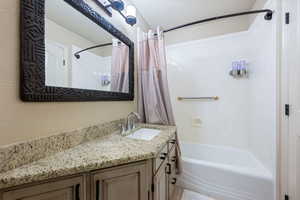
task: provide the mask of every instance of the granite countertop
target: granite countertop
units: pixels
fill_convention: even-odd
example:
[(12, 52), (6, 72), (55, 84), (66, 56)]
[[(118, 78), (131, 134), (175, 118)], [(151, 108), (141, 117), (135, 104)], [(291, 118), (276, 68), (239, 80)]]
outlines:
[(160, 134), (150, 141), (147, 141), (132, 139), (121, 136), (118, 131), (100, 138), (80, 144), (72, 148), (65, 150), (31, 163), (22, 166), (2, 173), (0, 173), (0, 189), (2, 189), (19, 185), (39, 181), (86, 172), (94, 170), (116, 166), (123, 164), (154, 158), (170, 138), (173, 137), (176, 131), (176, 127), (172, 126), (140, 125), (141, 127), (158, 129), (162, 130)]

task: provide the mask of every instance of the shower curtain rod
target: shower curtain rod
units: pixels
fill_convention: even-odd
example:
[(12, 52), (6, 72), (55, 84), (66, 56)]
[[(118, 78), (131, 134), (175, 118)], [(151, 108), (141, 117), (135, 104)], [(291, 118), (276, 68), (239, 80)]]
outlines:
[(89, 47), (85, 49), (79, 51), (75, 53), (74, 52), (74, 56), (78, 59), (80, 59), (80, 53), (87, 51), (92, 49), (97, 48), (108, 46), (110, 46), (114, 43), (104, 43), (106, 44), (102, 44), (94, 46)]
[[(95, 49), (93, 48), (98, 48), (102, 47), (109, 46), (113, 45), (113, 43), (104, 43), (106, 44), (102, 44), (94, 46), (89, 47), (85, 49), (79, 51), (75, 53), (74, 52), (74, 56), (78, 59), (80, 59), (80, 53), (84, 52), (88, 50)], [(120, 44), (123, 42), (118, 41), (118, 44)]]
[[(264, 9), (262, 10), (257, 10), (242, 12), (225, 15), (214, 17), (208, 18), (201, 20), (196, 21), (189, 23), (177, 26), (163, 31), (165, 33), (175, 30), (190, 26), (207, 22), (212, 21), (218, 20), (226, 18), (230, 18), (239, 16), (255, 14), (262, 13), (266, 13), (264, 17), (265, 20), (272, 20), (273, 15), (273, 11), (269, 9)], [(88, 50), (101, 47), (108, 46), (112, 45), (112, 43), (105, 43), (107, 44), (103, 44), (90, 47), (82, 50), (75, 53), (74, 55), (77, 59), (81, 58), (79, 54)], [(156, 33), (155, 35), (157, 35)]]
[(186, 24), (177, 26), (163, 31), (165, 33), (175, 30), (180, 29), (185, 27), (194, 25), (211, 21), (219, 20), (221, 19), (235, 17), (239, 16), (255, 14), (262, 13), (266, 13), (265, 17), (265, 20), (272, 20), (273, 12), (272, 10), (268, 9), (265, 9), (261, 10), (257, 10), (242, 12), (225, 15), (214, 17), (208, 18), (201, 20), (196, 21)]

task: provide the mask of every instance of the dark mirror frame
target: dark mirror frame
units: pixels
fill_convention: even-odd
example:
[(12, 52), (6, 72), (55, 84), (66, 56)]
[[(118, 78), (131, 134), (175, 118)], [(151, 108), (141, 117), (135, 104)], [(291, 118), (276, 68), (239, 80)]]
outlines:
[(104, 18), (91, 8), (82, 0), (62, 0), (69, 4), (109, 33), (113, 36), (121, 41), (129, 47), (129, 93), (123, 93), (103, 91), (69, 88), (45, 86), (45, 81), (45, 4), (45, 0), (21, 0), (21, 30), (20, 28), (21, 36), (21, 64), (21, 79), (20, 83), (21, 99), (27, 102), (61, 102), (84, 101), (128, 101), (134, 99), (134, 43), (124, 34), (117, 29)]

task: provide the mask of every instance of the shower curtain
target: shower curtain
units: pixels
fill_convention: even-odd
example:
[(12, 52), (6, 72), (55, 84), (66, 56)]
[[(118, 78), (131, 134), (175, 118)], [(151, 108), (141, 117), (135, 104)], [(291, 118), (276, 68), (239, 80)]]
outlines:
[(138, 109), (139, 113), (144, 121), (148, 123), (168, 125), (175, 125), (171, 104), (168, 85), (167, 78), (167, 67), (165, 47), (163, 33), (157, 28), (156, 36), (151, 29), (148, 33), (144, 33), (139, 30), (138, 36), (139, 44), (139, 52), (138, 59), (139, 57), (138, 69), (138, 88), (139, 92), (138, 105)]
[[(138, 101), (138, 111), (142, 119), (146, 123), (158, 124), (167, 125), (175, 125), (175, 122), (172, 109), (167, 77), (167, 67), (166, 52), (163, 33), (158, 27), (156, 33), (150, 30), (148, 33), (143, 33), (139, 28), (138, 31)], [(176, 150), (178, 160), (177, 165), (177, 172), (180, 173), (181, 171), (180, 158), (181, 151), (178, 143)], [(179, 142), (178, 137), (176, 132), (177, 141)]]
[(111, 79), (111, 91), (115, 92), (119, 92), (128, 93), (129, 91), (129, 79), (128, 75), (129, 69), (129, 47), (124, 44), (119, 42), (119, 40), (114, 39), (113, 41), (112, 54), (112, 58)]

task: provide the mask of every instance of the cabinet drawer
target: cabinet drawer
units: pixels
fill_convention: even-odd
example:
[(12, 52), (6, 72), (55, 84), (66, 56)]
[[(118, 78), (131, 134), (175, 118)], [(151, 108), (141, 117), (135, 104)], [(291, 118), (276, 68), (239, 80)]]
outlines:
[(0, 199), (3, 200), (84, 200), (86, 199), (84, 194), (85, 192), (84, 176), (79, 176), (81, 177), (77, 177), (64, 180), (51, 182), (47, 183), (43, 183), (38, 185), (24, 187), (19, 189), (12, 190), (2, 193)]
[(168, 145), (165, 145), (161, 151), (155, 159), (154, 162), (153, 170), (154, 174), (156, 174), (158, 170), (163, 163), (168, 161)]

